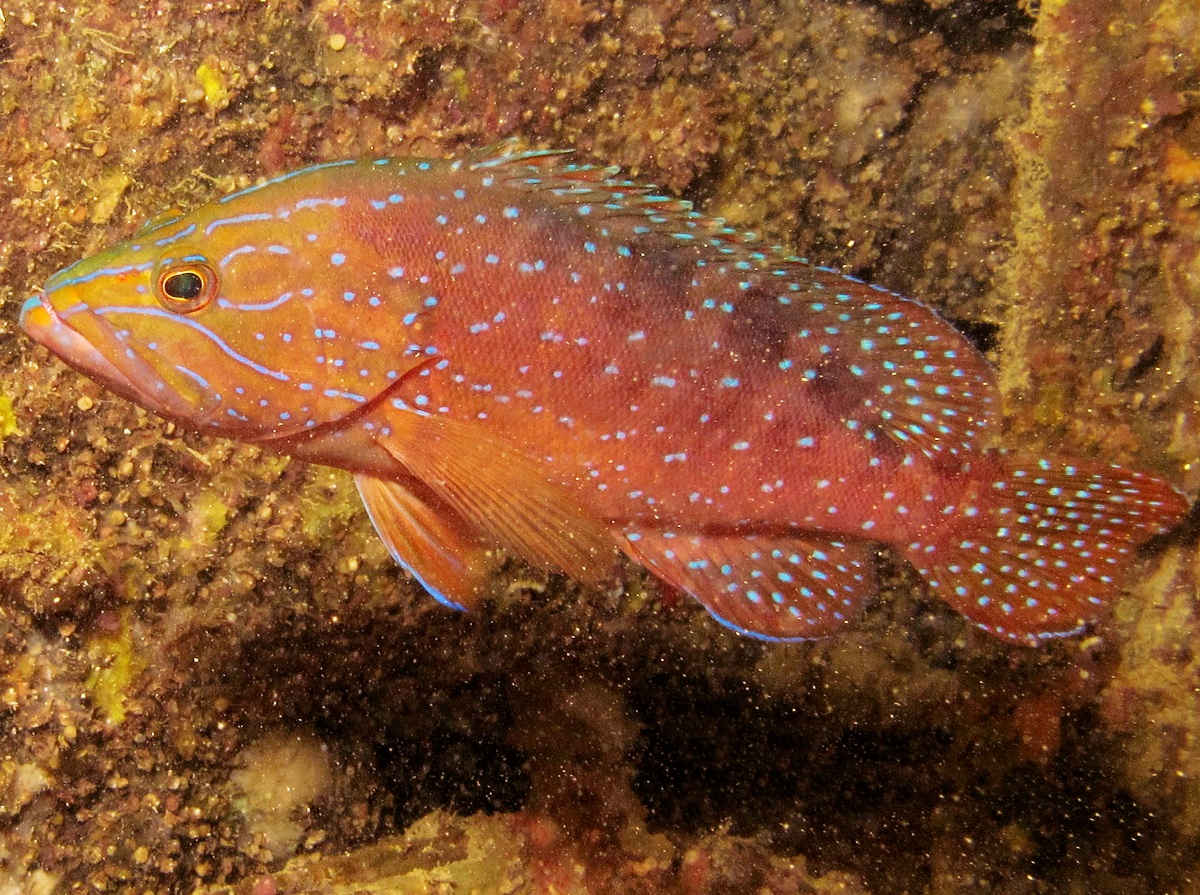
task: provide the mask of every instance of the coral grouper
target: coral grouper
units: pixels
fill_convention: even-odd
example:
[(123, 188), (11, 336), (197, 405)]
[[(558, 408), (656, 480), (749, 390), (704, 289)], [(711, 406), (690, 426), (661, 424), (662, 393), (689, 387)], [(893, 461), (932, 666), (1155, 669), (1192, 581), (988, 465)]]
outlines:
[(923, 305), (784, 253), (607, 168), (571, 164), (558, 152), (519, 152), (508, 144), (453, 161), (402, 158), (322, 163), (225, 197), (190, 214), (160, 214), (130, 240), (58, 272), (23, 308), (22, 327), (71, 365), (133, 401), (182, 424), (352, 471), (371, 518), (396, 559), (441, 602), (460, 609), (476, 604), (499, 547), (592, 584), (612, 576), (618, 550), (700, 601), (714, 616), (738, 631), (770, 640), (805, 639), (835, 633), (860, 614), (876, 590), (874, 556), (881, 542), (908, 559), (942, 599), (992, 634), (1025, 644), (1077, 631), (1101, 614), (1141, 542), (1175, 524), (1187, 508), (1183, 497), (1159, 479), (1103, 463), (1012, 453), (985, 446), (998, 401), (992, 369), (962, 336)]

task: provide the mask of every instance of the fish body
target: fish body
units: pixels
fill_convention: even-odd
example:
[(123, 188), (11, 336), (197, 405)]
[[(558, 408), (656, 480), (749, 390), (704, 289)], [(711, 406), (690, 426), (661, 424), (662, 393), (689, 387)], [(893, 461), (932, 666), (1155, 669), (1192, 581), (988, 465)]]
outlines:
[(994, 635), (1025, 644), (1076, 632), (1098, 617), (1140, 543), (1178, 522), (1187, 502), (1162, 480), (1106, 464), (1006, 453), (986, 446), (998, 390), (988, 363), (959, 333), (920, 303), (786, 254), (606, 168), (570, 164), (557, 152), (518, 153), (508, 144), (456, 160), (381, 159), (320, 164), (225, 197), (188, 215), (169, 213), (151, 221), (130, 240), (57, 273), (21, 312), (24, 330), (72, 365), (133, 401), (186, 425), (352, 471), (373, 522), (395, 558), (445, 604), (464, 609), (476, 604), (498, 546), (592, 584), (609, 577), (618, 550), (693, 596), (729, 627), (764, 639), (795, 640), (833, 634), (858, 616), (875, 591), (874, 554), (885, 543), (912, 562), (938, 595)]

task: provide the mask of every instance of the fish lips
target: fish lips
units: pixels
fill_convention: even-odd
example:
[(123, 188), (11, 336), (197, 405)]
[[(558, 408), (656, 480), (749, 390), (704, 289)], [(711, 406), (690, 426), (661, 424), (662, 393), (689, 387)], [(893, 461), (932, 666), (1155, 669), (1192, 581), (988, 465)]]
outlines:
[(139, 346), (119, 336), (114, 327), (82, 303), (62, 312), (55, 307), (43, 291), (27, 299), (20, 312), (20, 326), (31, 337), (79, 372), (100, 382), (112, 391), (164, 417), (191, 424), (207, 414), (206, 396), (197, 390), (193, 397), (181, 392), (177, 385), (167, 382), (139, 350)]

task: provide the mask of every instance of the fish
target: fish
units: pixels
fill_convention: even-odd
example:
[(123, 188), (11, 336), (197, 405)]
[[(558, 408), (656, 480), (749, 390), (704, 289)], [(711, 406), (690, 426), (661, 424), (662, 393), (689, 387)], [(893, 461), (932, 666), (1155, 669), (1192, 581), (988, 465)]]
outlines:
[(133, 402), (184, 426), (352, 472), (372, 524), (396, 561), (445, 607), (473, 610), (504, 553), (597, 587), (621, 574), (621, 554), (699, 602), (727, 628), (767, 641), (804, 641), (839, 633), (860, 618), (878, 591), (877, 557), (885, 550), (910, 562), (934, 593), (982, 630), (1026, 646), (1078, 633), (1101, 618), (1146, 541), (1173, 528), (1189, 509), (1187, 499), (1164, 479), (1097, 460), (1005, 450), (990, 443), (1000, 406), (995, 373), (980, 352), (934, 310), (914, 300), (790, 253), (609, 166), (574, 163), (568, 151), (522, 149), (510, 142), (452, 158), (365, 158), (318, 163), (224, 196), (188, 214), (174, 209), (153, 217), (129, 239), (59, 271), (21, 308), (21, 327), (67, 364)]

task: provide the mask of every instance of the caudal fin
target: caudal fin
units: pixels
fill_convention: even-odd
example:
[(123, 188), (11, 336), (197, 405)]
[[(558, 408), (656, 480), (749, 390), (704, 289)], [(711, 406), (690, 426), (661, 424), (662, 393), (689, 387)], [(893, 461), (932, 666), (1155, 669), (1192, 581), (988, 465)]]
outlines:
[(1111, 465), (988, 452), (989, 466), (995, 471), (960, 508), (962, 524), (939, 532), (931, 541), (910, 543), (904, 554), (943, 599), (982, 628), (999, 637), (1026, 644), (1076, 633), (1102, 615), (1118, 590), (1139, 545), (1176, 525), (1188, 510), (1187, 500), (1166, 481)]

